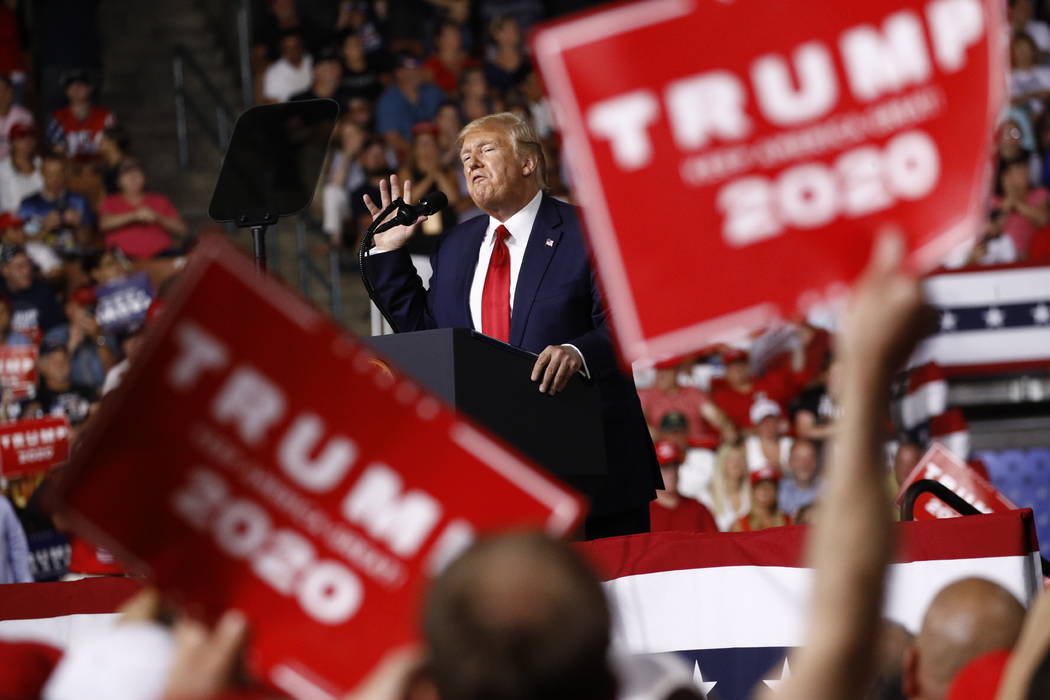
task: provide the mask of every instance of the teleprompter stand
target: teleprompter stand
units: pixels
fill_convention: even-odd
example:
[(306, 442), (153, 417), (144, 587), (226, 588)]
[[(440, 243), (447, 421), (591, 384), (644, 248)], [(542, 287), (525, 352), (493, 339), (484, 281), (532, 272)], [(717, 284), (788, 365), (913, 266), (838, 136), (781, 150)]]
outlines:
[(256, 266), (259, 271), (266, 271), (266, 228), (277, 223), (278, 218), (296, 214), (309, 205), (322, 169), (325, 155), (339, 110), (338, 103), (329, 99), (315, 99), (252, 107), (238, 117), (222, 165), (209, 208), (209, 216), (219, 222), (233, 222), (238, 228), (250, 228)]

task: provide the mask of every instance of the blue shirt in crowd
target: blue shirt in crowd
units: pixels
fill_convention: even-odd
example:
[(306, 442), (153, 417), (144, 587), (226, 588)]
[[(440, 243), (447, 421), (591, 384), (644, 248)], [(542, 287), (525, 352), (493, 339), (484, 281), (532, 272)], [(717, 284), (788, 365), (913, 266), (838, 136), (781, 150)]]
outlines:
[(389, 86), (381, 95), (376, 105), (376, 124), (380, 134), (396, 131), (409, 143), (412, 139), (412, 127), (419, 122), (430, 121), (435, 117), (437, 109), (445, 99), (444, 92), (432, 83), (423, 83), (419, 88), (418, 103), (412, 103), (396, 84)]

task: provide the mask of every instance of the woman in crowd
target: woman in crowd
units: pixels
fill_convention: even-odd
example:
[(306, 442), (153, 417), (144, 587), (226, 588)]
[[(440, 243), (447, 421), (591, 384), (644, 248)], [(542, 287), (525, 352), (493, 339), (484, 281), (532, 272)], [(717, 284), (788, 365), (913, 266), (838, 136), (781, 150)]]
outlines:
[(408, 161), (404, 165), (399, 174), (403, 181), (411, 181), (414, 196), (419, 198), (436, 191), (444, 192), (448, 198), (449, 206), (438, 215), (429, 217), (420, 225), (420, 232), (415, 235), (409, 245), (413, 253), (429, 255), (434, 250), (438, 235), (455, 225), (457, 220), (455, 207), (459, 198), (459, 188), (455, 176), (442, 165), (436, 137), (437, 133), (436, 127), (428, 122), (422, 122), (413, 127), (413, 139)]
[(359, 155), (367, 137), (366, 131), (347, 116), (340, 120), (336, 133), (336, 141), (337, 147), (332, 149), (326, 183), (323, 189), (323, 215), (322, 228), (336, 247), (341, 243), (344, 223), (349, 216), (350, 210), (349, 199), (351, 194), (365, 182), (365, 174), (358, 160)]
[(786, 465), (792, 442), (790, 438), (782, 435), (783, 420), (782, 411), (777, 403), (765, 397), (760, 397), (752, 404), (749, 417), (754, 428), (752, 433), (745, 442), (745, 449), (749, 470), (753, 472), (770, 465), (781, 472)]
[(425, 62), (423, 67), (429, 74), (429, 79), (448, 94), (453, 94), (458, 87), (460, 75), (464, 69), (473, 67), (478, 65), (477, 61), (469, 56), (463, 47), (462, 36), (460, 26), (452, 21), (445, 21), (439, 25), (435, 36), (436, 52)]
[(751, 490), (748, 478), (748, 469), (743, 449), (737, 445), (725, 445), (719, 450), (715, 463), (715, 468), (706, 499), (702, 499), (714, 516), (720, 530), (727, 531), (741, 517), (747, 514), (751, 508)]
[(1027, 254), (1029, 244), (1035, 232), (1050, 223), (1050, 209), (1048, 191), (1043, 187), (1032, 187), (1029, 178), (1029, 154), (1023, 151), (1013, 158), (1000, 160), (996, 183), (996, 195), (991, 202), (992, 220), (996, 222), (1002, 233), (1011, 239), (1017, 259), (1024, 259)]
[(44, 185), (41, 170), (41, 158), (36, 154), (37, 140), (32, 126), (17, 122), (11, 129), (8, 137), (10, 146), (9, 154), (0, 161), (0, 212), (17, 211), (21, 202), (24, 198), (41, 190)]
[(1024, 108), (1032, 115), (1036, 117), (1043, 112), (1046, 100), (1050, 93), (1050, 67), (1037, 63), (1038, 51), (1034, 41), (1026, 34), (1017, 32), (1012, 39), (1011, 47), (1010, 97), (1013, 104)]
[(523, 49), (520, 27), (516, 19), (508, 15), (495, 19), (492, 23), (490, 34), (493, 42), (484, 69), (485, 80), (490, 88), (501, 93), (505, 93), (519, 86), (531, 71), (531, 67)]
[(145, 191), (145, 176), (137, 159), (127, 158), (120, 164), (118, 181), (119, 193), (107, 196), (102, 202), (99, 210), (101, 231), (105, 236), (105, 247), (118, 247), (129, 257), (140, 259), (151, 258), (174, 246), (174, 237), (182, 238), (188, 229), (172, 204), (164, 195)]
[(747, 514), (737, 520), (732, 527), (733, 532), (749, 532), (774, 527), (778, 527), (792, 524), (792, 518), (780, 510), (778, 503), (778, 489), (780, 476), (776, 469), (768, 466), (751, 474), (749, 479), (751, 488), (751, 507)]
[(378, 97), (383, 87), (378, 72), (366, 55), (363, 40), (357, 33), (349, 32), (344, 35), (340, 47), (340, 54), (342, 69), (342, 75), (340, 83), (341, 91), (349, 97), (358, 97), (373, 101)]

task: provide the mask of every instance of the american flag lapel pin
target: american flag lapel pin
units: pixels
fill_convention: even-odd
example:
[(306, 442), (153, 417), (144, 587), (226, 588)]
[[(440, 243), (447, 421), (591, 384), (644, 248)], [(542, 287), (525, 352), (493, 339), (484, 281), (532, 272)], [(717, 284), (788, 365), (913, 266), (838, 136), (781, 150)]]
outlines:
[(548, 247), (553, 247), (554, 243), (553, 239), (549, 238), (547, 238), (544, 244)]

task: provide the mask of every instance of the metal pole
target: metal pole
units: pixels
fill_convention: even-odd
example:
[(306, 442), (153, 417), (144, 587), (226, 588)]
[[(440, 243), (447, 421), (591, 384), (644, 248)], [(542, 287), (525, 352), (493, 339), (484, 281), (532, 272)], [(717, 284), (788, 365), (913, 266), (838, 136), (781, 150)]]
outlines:
[(263, 274), (267, 271), (266, 250), (266, 242), (265, 238), (266, 228), (265, 226), (256, 225), (251, 227), (251, 232), (253, 245), (256, 271)]
[(185, 88), (184, 66), (182, 57), (177, 52), (173, 62), (176, 123), (179, 164), (184, 168), (188, 167), (189, 153), (187, 115)]
[(329, 253), (330, 299), (331, 314), (337, 323), (343, 323), (342, 312), (340, 263), (339, 258), (339, 250), (337, 246), (330, 246)]
[(307, 244), (307, 235), (304, 217), (301, 215), (296, 217), (296, 258), (298, 265), (298, 274), (300, 290), (305, 297), (310, 298), (309, 267)]
[(239, 59), (242, 95), (244, 110), (254, 104), (253, 78), (251, 70), (250, 41), (251, 22), (249, 0), (241, 0), (237, 13)]

